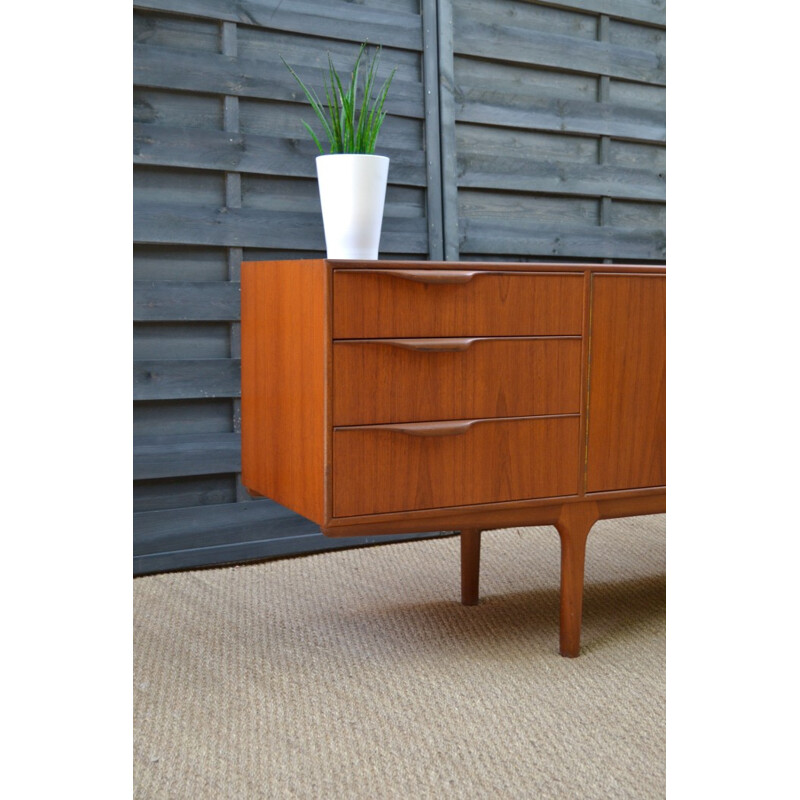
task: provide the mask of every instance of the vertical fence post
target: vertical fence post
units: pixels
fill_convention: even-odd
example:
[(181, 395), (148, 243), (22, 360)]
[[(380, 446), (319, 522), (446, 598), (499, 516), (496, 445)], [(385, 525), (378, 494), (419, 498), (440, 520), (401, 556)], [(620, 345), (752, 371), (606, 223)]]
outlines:
[(438, 0), (438, 45), (441, 168), (444, 256), (446, 260), (459, 260), (459, 241), (455, 120), (454, 43), (453, 30), (453, 0)]
[[(612, 198), (604, 195), (601, 199), (599, 224), (603, 226), (612, 225)], [(601, 74), (598, 79), (598, 90), (597, 99), (599, 103), (608, 103), (610, 91), (610, 76)], [(597, 30), (597, 40), (603, 42), (609, 41), (609, 31), (610, 19), (608, 15), (602, 14), (598, 17)], [(599, 141), (598, 156), (598, 164), (605, 165), (609, 162), (610, 136), (601, 136)], [(613, 258), (604, 258), (602, 263), (613, 263)]]
[(442, 193), (442, 181), (441, 144), (439, 134), (440, 117), (439, 96), (439, 72), (437, 0), (423, 0), (422, 4), (424, 109), (425, 113), (425, 148), (427, 187), (428, 254), (429, 260), (443, 260), (444, 256)]
[[(242, 208), (241, 174), (237, 172), (225, 172), (225, 203), (227, 208)], [(239, 134), (239, 97), (226, 95), (224, 99), (223, 120), (224, 131)], [(238, 31), (236, 23), (224, 21), (221, 24), (221, 49), (224, 56), (238, 57), (238, 46), (237, 39)], [(243, 247), (228, 247), (227, 252), (228, 280), (239, 283)], [(231, 322), (230, 327), (230, 358), (235, 359), (241, 358), (241, 334), (239, 322)], [(239, 398), (232, 398), (232, 418), (233, 432), (241, 434), (241, 402)], [(241, 482), (241, 472), (236, 472), (236, 502), (250, 500), (249, 495)]]

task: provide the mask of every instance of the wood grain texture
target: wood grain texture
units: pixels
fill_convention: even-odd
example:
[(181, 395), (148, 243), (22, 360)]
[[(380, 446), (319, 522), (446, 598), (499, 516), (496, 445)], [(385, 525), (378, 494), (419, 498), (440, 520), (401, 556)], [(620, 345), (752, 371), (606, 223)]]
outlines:
[(663, 85), (665, 81), (665, 60), (650, 49), (628, 47), (508, 25), (496, 24), (492, 27), (492, 36), (487, 36), (485, 23), (456, 15), (454, 44), (455, 52), (482, 58), (511, 61), (517, 63), (603, 74), (633, 81)]
[(523, 130), (548, 131), (575, 134), (600, 134), (650, 142), (664, 142), (666, 133), (666, 112), (652, 103), (644, 107), (621, 102), (599, 103), (595, 100), (578, 99), (511, 93), (496, 85), (490, 91), (465, 85), (459, 80), (458, 102), (454, 106), (456, 122), (507, 127)]
[(509, 418), (498, 420), (476, 420), (449, 435), (411, 435), (403, 429), (414, 425), (344, 428), (335, 430), (333, 436), (333, 510), (336, 517), (385, 512), (454, 506), (576, 494), (577, 490), (577, 470), (579, 454), (579, 417)]
[[(193, 244), (197, 245), (308, 250), (325, 250), (322, 217), (316, 212), (268, 211), (256, 208), (230, 208), (176, 203), (162, 203), (144, 200), (135, 202), (134, 239), (140, 243), (165, 244)], [(427, 226), (424, 218), (384, 217), (381, 239), (381, 253), (422, 254), (428, 253)]]
[(165, 0), (136, 0), (134, 7), (162, 10), (199, 17), (242, 23), (246, 25), (302, 33), (307, 36), (319, 36), (350, 41), (355, 38), (354, 27), (358, 28), (358, 37), (386, 45), (419, 50), (422, 45), (421, 27), (419, 15), (372, 7), (358, 2), (355, 12), (349, 3), (319, 3), (297, 0), (287, 3), (282, 0)]
[(422, 18), (423, 50), (422, 56), (423, 70), (425, 121), (424, 125), (427, 190), (427, 212), (429, 248), (428, 257), (434, 260), (441, 260), (444, 256), (443, 231), (442, 160), (442, 144), (440, 134), (440, 121), (441, 115), (440, 102), (438, 58), (438, 21), (437, 8), (438, 0), (421, 0), (420, 7)]
[(134, 400), (168, 400), (193, 398), (238, 397), (240, 393), (240, 365), (238, 359), (211, 358), (205, 359), (174, 359), (134, 361), (133, 378)]
[[(664, 221), (627, 220), (610, 212), (610, 198), (617, 198), (645, 210), (660, 207), (665, 198), (664, 170), (614, 162), (593, 151), (589, 158), (569, 152), (571, 143), (593, 141), (597, 149), (611, 150), (611, 139), (661, 149), (666, 137), (664, 104), (665, 59), (663, 30), (637, 21), (663, 17), (663, 12), (647, 3), (542, 4), (500, 0), (490, 6), (477, 0), (459, 0), (454, 3), (454, 35), (451, 42), (453, 74), (447, 90), (449, 118), (441, 124), (455, 127), (456, 166), (444, 177), (456, 176), (457, 231), (449, 237), (456, 240), (457, 257), (546, 257), (663, 261), (665, 257)], [(546, 208), (526, 209), (523, 199), (540, 206), (547, 198), (562, 204), (564, 214), (550, 215)], [(499, 149), (483, 146), (480, 140), (504, 142)], [(594, 198), (603, 208), (588, 209), (587, 199)], [(534, 136), (540, 146), (529, 148)]]
[(461, 575), (461, 601), (463, 605), (477, 605), (479, 601), (479, 579), (480, 567), (481, 529), (463, 529), (460, 533)]
[[(516, 136), (519, 130), (579, 133), (601, 133), (651, 141), (663, 141), (665, 134), (664, 87), (615, 81), (609, 88), (609, 105), (597, 101), (597, 79), (609, 77), (556, 73), (538, 67), (509, 64), (506, 60), (477, 61), (467, 55), (454, 60), (454, 112), (459, 128), (465, 123), (477, 123), (488, 126), (514, 127)], [(553, 162), (553, 155), (547, 151), (538, 153), (534, 161)], [(516, 144), (506, 131), (510, 144), (511, 155)], [(635, 91), (624, 87), (642, 87)]]
[[(133, 510), (135, 514), (179, 508), (234, 503), (237, 498), (237, 482), (235, 476), (229, 474), (235, 470), (227, 468), (222, 472), (214, 474), (182, 475), (178, 478), (171, 475), (160, 478), (148, 479), (135, 479), (133, 483)], [(240, 463), (239, 452), (237, 447), (237, 470)]]
[(240, 436), (236, 433), (212, 433), (196, 434), (141, 436), (135, 437), (133, 449), (134, 461), (133, 476), (134, 480), (234, 472), (238, 471), (241, 460)]
[(555, 8), (592, 13), (613, 15), (615, 18), (639, 21), (661, 26), (666, 25), (665, 0), (548, 0), (547, 6)]
[[(300, 142), (279, 136), (268, 136), (162, 125), (137, 123), (133, 125), (134, 164), (192, 168), (207, 170), (235, 170), (243, 173), (300, 177), (316, 179), (315, 163), (314, 159), (318, 152), (313, 142)], [(381, 138), (381, 154), (391, 158), (391, 184), (426, 187), (425, 157), (423, 151), (388, 147)]]
[(243, 482), (249, 488), (286, 506), (319, 524), (324, 520), (325, 443), (327, 439), (326, 388), (329, 333), (327, 306), (327, 268), (323, 260), (275, 262), (247, 262), (242, 265), (242, 445)]
[[(282, 529), (289, 538), (312, 535), (318, 531), (317, 526), (280, 505), (268, 500), (237, 503), (220, 503), (199, 507), (186, 507), (144, 512), (134, 516), (134, 557), (153, 561), (150, 571), (158, 570), (158, 564), (165, 568), (180, 566), (180, 552), (198, 549), (196, 563), (201, 563), (203, 548), (234, 551), (243, 543), (257, 543), (273, 538), (280, 538)], [(165, 557), (169, 552), (179, 556), (171, 560)], [(253, 557), (258, 554), (256, 549), (249, 557)]]
[(666, 374), (665, 319), (665, 276), (597, 275), (593, 277), (589, 393), (587, 491), (592, 492), (662, 485), (666, 484), (666, 467), (665, 378)]
[[(230, 96), (287, 100), (296, 100), (303, 96), (287, 70), (266, 69), (263, 61), (255, 59), (237, 58), (152, 45), (134, 44), (134, 82), (142, 86), (183, 91), (212, 92)], [(423, 89), (421, 84), (405, 80), (392, 81), (392, 114), (419, 118), (423, 116)], [(312, 87), (323, 87), (325, 70), (315, 67), (305, 67), (302, 78)], [(274, 68), (281, 62), (275, 57)]]
[(532, 253), (544, 254), (554, 257), (591, 258), (664, 259), (666, 252), (666, 235), (663, 227), (653, 226), (619, 227), (610, 224), (605, 226), (584, 224), (567, 227), (551, 223), (532, 226), (529, 219), (523, 216), (500, 219), (493, 215), (485, 218), (461, 216), (459, 223), (462, 256), (475, 255), (485, 257), (485, 253), (526, 256)]
[(535, 338), (419, 339), (348, 340), (335, 342), (333, 348), (333, 419), (336, 426), (433, 420), (579, 413), (580, 407), (581, 339)]
[(457, 198), (458, 192), (456, 182), (451, 178), (457, 174), (456, 144), (456, 111), (453, 36), (453, 0), (437, 0), (438, 15), (438, 77), (440, 110), (439, 133), (441, 151), (442, 231), (444, 258), (449, 261), (457, 261), (459, 256), (459, 243)]
[(374, 271), (335, 269), (333, 278), (334, 338), (433, 337), (544, 335), (577, 335), (581, 333), (583, 280), (581, 275), (490, 272), (477, 271), (469, 282), (456, 284), (428, 284)]
[[(317, 26), (308, 31), (326, 35), (331, 19), (325, 16), (332, 3), (312, 6), (309, 2), (300, 2), (296, 0), (288, 7), (279, 0), (201, 0), (135, 0), (134, 7), (189, 14), (194, 17), (233, 21), (251, 25), (274, 25), (282, 29), (294, 30), (295, 20), (301, 18), (296, 8), (307, 14), (312, 8), (316, 15), (309, 20), (303, 20), (304, 27)], [(621, 19), (646, 22), (655, 25), (665, 25), (665, 0), (548, 0), (547, 6), (590, 13), (606, 13)], [(361, 2), (357, 5), (363, 10), (365, 22), (382, 21), (389, 24), (397, 13), (392, 4), (387, 3), (387, 9), (370, 7)], [(346, 26), (344, 30), (350, 30), (351, 26)]]
[(575, 657), (579, 656), (582, 613), (585, 558), (587, 537), (593, 525), (599, 518), (600, 513), (597, 505), (594, 501), (564, 505), (555, 524), (561, 540), (560, 632), (560, 654), (566, 657)]
[(500, 156), (470, 153), (462, 151), (459, 155), (458, 187), (520, 191), (566, 195), (597, 195), (636, 200), (666, 201), (665, 179), (663, 174), (650, 170), (641, 170), (602, 164), (566, 164), (550, 162), (521, 161), (518, 156)]
[[(235, 563), (264, 558), (265, 552), (276, 557), (318, 552), (342, 547), (376, 543), (378, 539), (369, 535), (369, 531), (359, 531), (358, 538), (340, 537), (336, 539), (324, 536), (316, 524), (269, 500), (227, 503), (144, 512), (134, 515), (134, 565), (137, 574), (149, 574), (169, 570), (202, 567), (211, 559), (216, 563)], [(381, 542), (402, 541), (417, 537), (402, 534), (390, 535), (379, 538)]]
[[(546, 498), (487, 504), (464, 505), (439, 509), (430, 509), (329, 519), (323, 528), (325, 535), (334, 537), (364, 534), (380, 536), (400, 530), (414, 532), (476, 528), (483, 530), (528, 526), (555, 524), (563, 505), (574, 502), (585, 502), (585, 495), (579, 494), (569, 497), (556, 499)], [(601, 519), (662, 513), (666, 510), (666, 492), (664, 487), (592, 495), (591, 499), (598, 504)]]
[(165, 281), (134, 281), (133, 288), (134, 321), (160, 321), (207, 320), (232, 321), (240, 319), (240, 286), (238, 281), (205, 281), (193, 282)]

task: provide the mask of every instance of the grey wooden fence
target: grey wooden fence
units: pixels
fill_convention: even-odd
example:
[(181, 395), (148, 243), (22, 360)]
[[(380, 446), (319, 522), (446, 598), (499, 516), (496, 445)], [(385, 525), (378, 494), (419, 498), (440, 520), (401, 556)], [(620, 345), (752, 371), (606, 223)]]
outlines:
[(446, 252), (449, 258), (555, 258), (657, 261), (665, 258), (664, 184), (665, 84), (663, 3), (607, 0), (531, 3), (508, 0), (443, 0), (445, 44), (440, 50), (443, 158), (445, 163), (444, 202)]
[(324, 246), (313, 160), (316, 151), (299, 122), (314, 118), (279, 56), (319, 85), (329, 51), (338, 67), (346, 68), (361, 40), (383, 44), (382, 73), (398, 67), (379, 150), (392, 158), (381, 247), (381, 257), (542, 260), (579, 259), (662, 263), (665, 257), (664, 106), (664, 4), (647, 0), (569, 0), (543, 3), (501, 0), (135, 0), (134, 16), (134, 571), (143, 573), (350, 546), (370, 539), (326, 540), (311, 523), (268, 500), (251, 500), (240, 483), (239, 270), (241, 260), (321, 256)]

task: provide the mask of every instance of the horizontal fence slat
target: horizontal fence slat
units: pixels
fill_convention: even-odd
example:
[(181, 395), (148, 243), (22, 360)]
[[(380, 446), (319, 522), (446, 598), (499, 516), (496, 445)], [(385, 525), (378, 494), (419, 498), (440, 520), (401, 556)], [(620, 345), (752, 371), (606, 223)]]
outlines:
[(133, 281), (133, 321), (236, 321), (240, 319), (240, 282), (213, 281), (195, 282), (171, 281)]
[[(134, 164), (177, 167), (316, 179), (315, 158), (320, 153), (311, 141), (204, 130), (195, 128), (177, 128), (153, 124), (137, 123), (133, 125)], [(422, 150), (409, 150), (380, 147), (380, 153), (390, 158), (390, 183), (426, 187), (425, 157)]]
[(133, 517), (134, 575), (140, 575), (169, 570), (239, 562), (352, 547), (428, 538), (443, 535), (452, 535), (451, 531), (389, 536), (370, 536), (331, 538), (321, 534), (317, 525), (270, 500), (256, 500), (249, 502), (136, 513)]
[(149, 479), (133, 480), (133, 512), (137, 513), (151, 511), (237, 502), (237, 492), (238, 476), (236, 472), (217, 473)]
[(133, 455), (133, 479), (137, 480), (196, 475), (206, 475), (241, 471), (241, 448), (240, 433), (218, 433), (212, 434), (174, 435), (168, 436), (142, 436), (134, 438)]
[(159, 400), (227, 397), (239, 397), (241, 393), (241, 380), (240, 361), (236, 359), (221, 359), (182, 359), (134, 361), (133, 386), (135, 400)]
[(464, 255), (475, 254), (575, 257), (655, 260), (664, 261), (666, 247), (664, 230), (632, 230), (609, 226), (575, 228), (538, 226), (530, 221), (520, 220), (486, 220), (462, 218), (459, 225), (460, 251)]
[(647, 142), (664, 143), (666, 135), (666, 113), (661, 110), (619, 106), (588, 101), (534, 100), (523, 107), (501, 103), (476, 102), (457, 93), (455, 105), (456, 121), (522, 129), (574, 133), (603, 136)]
[[(274, 63), (145, 44), (134, 44), (133, 49), (133, 86), (138, 86), (241, 97), (248, 97), (296, 102), (308, 105), (304, 95), (295, 80), (283, 66), (277, 72)], [(422, 83), (394, 79), (391, 86), (391, 101), (386, 108), (394, 115), (421, 119), (424, 113)], [(327, 74), (324, 70), (314, 67), (307, 67), (302, 70), (302, 80), (324, 97), (323, 79)]]
[[(156, 244), (185, 244), (312, 251), (323, 251), (325, 247), (322, 219), (320, 213), (278, 212), (239, 208), (211, 208), (203, 206), (134, 202), (134, 242)], [(379, 250), (383, 253), (425, 254), (428, 248), (426, 220), (422, 217), (416, 218), (384, 217)]]
[(543, 193), (606, 196), (622, 199), (657, 201), (665, 201), (666, 195), (664, 173), (602, 165), (539, 162), (512, 157), (491, 157), (462, 151), (458, 156), (458, 170), (457, 183), (459, 187), (497, 189)]
[(662, 27), (666, 26), (666, 0), (544, 0), (539, 4), (566, 10), (607, 15), (612, 18), (634, 22), (647, 23), (654, 26)]
[[(330, 17), (320, 15), (321, 10), (318, 6), (294, 1), (281, 5), (281, 0), (263, 0), (257, 3), (238, 0), (135, 0), (134, 8), (172, 13), (285, 30), (292, 32), (300, 30), (322, 36), (329, 35), (333, 38), (338, 38), (333, 34), (326, 34)], [(612, 18), (662, 27), (666, 25), (666, 0), (544, 0), (539, 4), (571, 11), (607, 15)], [(359, 14), (365, 11), (365, 19), (374, 23), (403, 26), (412, 15), (400, 15), (359, 5)], [(352, 35), (341, 37), (350, 40)], [(313, 14), (305, 13), (312, 8)], [(298, 8), (305, 9), (298, 13)]]
[(251, 538), (265, 539), (285, 534), (289, 536), (319, 532), (318, 526), (273, 501), (260, 499), (232, 504), (222, 504), (134, 513), (134, 554), (139, 556), (157, 552), (161, 549), (176, 550), (217, 546), (233, 540), (248, 533)]
[(133, 436), (200, 435), (211, 433), (226, 433), (232, 430), (231, 423), (231, 403), (227, 397), (205, 400), (190, 399), (165, 403), (159, 401), (135, 403), (133, 407)]
[(518, 27), (497, 24), (487, 25), (481, 22), (460, 18), (456, 14), (454, 33), (454, 53), (509, 63), (546, 67), (589, 74), (596, 74), (665, 86), (665, 66), (663, 58), (650, 51)]
[(134, 8), (172, 13), (239, 23), (244, 25), (349, 41), (362, 41), (366, 39), (375, 44), (418, 51), (422, 49), (422, 27), (419, 15), (373, 8), (360, 4), (329, 2), (324, 4), (303, 2), (299, 0), (259, 0), (253, 3), (242, 0), (135, 0)]

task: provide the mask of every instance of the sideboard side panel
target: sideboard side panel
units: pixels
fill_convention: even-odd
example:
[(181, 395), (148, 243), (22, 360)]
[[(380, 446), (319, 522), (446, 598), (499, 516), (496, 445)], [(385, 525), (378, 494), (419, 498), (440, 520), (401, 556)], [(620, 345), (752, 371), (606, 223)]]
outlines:
[(328, 319), (326, 290), (327, 268), (322, 259), (278, 262), (245, 262), (242, 266), (242, 446), (243, 482), (248, 489), (270, 498), (319, 524), (324, 523), (324, 452), (326, 436), (325, 382), (327, 370)]
[(593, 276), (590, 351), (587, 493), (666, 485), (665, 435), (665, 276), (604, 274)]

